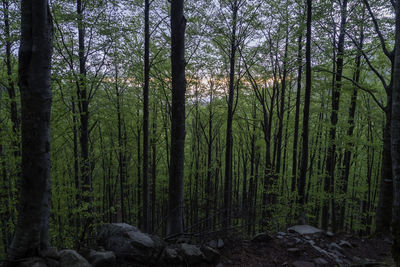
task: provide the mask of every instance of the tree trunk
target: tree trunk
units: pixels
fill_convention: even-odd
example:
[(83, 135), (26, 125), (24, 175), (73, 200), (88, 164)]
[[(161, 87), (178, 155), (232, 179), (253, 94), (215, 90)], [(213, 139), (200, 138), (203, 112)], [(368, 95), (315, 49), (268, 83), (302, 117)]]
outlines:
[(14, 238), (8, 253), (8, 259), (12, 260), (37, 255), (39, 250), (49, 247), (49, 237), (50, 189), (50, 119), (52, 95), (51, 90), (51, 64), (53, 33), (52, 20), (47, 0), (37, 0), (33, 1), (22, 0), (21, 7), (21, 40), (19, 54), (19, 85), (21, 92), (22, 120), (22, 174), (20, 188), (19, 213)]
[(185, 95), (186, 89), (185, 66), (185, 60), (184, 56), (185, 48), (185, 37), (186, 19), (183, 12), (184, 8), (184, 0), (175, 0), (171, 2), (171, 56), (172, 78), (172, 92), (171, 121), (171, 149), (170, 166), (169, 189), (169, 214), (167, 222), (167, 236), (178, 236), (183, 234), (183, 189), (184, 167), (185, 122)]
[[(326, 170), (327, 174), (325, 181), (327, 183), (326, 188), (325, 194), (328, 194), (328, 199), (330, 200), (331, 212), (330, 214), (328, 210), (329, 204), (325, 203), (325, 207), (323, 216), (328, 223), (331, 215), (332, 223), (332, 230), (335, 231), (336, 227), (334, 191), (335, 166), (336, 164), (335, 160), (336, 152), (336, 132), (337, 128), (339, 107), (341, 90), (342, 86), (343, 59), (344, 49), (345, 31), (347, 16), (347, 0), (344, 0), (341, 9), (341, 20), (339, 37), (338, 42), (338, 47), (336, 67), (335, 81), (334, 85), (332, 89), (332, 109), (330, 118), (331, 126), (330, 124), (328, 151), (326, 166), (327, 166)], [(323, 227), (324, 231), (328, 229), (328, 225), (324, 223)]]
[(229, 58), (230, 62), (229, 83), (228, 104), (226, 136), (225, 157), (225, 170), (224, 193), (224, 228), (227, 229), (230, 227), (231, 222), (232, 194), (232, 156), (233, 140), (232, 131), (233, 111), (233, 107), (235, 84), (235, 71), (236, 51), (237, 47), (236, 40), (237, 20), (238, 6), (238, 2), (234, 1), (232, 8), (232, 32), (230, 38), (230, 54)]
[(307, 0), (307, 13), (306, 36), (306, 73), (305, 96), (305, 100), (303, 112), (302, 144), (302, 146), (300, 172), (298, 183), (298, 202), (300, 206), (299, 209), (299, 220), (304, 224), (306, 219), (305, 208), (305, 192), (306, 176), (308, 165), (308, 148), (309, 126), (309, 111), (310, 107), (311, 87), (311, 33), (312, 11), (312, 0)]
[(392, 116), (391, 125), (391, 143), (393, 178), (393, 204), (392, 227), (393, 240), (392, 251), (396, 266), (400, 266), (400, 5), (399, 1), (395, 1), (395, 18), (396, 22), (395, 33), (395, 46), (393, 80)]
[[(350, 170), (352, 153), (352, 149), (354, 145), (354, 141), (348, 141), (344, 154), (343, 168), (342, 177), (342, 192), (345, 196), (344, 198), (345, 202), (341, 203), (340, 212), (340, 216), (339, 229), (344, 229), (345, 213), (345, 206), (347, 195), (348, 182)], [(349, 127), (347, 133), (348, 139), (351, 140), (353, 136), (355, 125), (354, 121), (356, 108), (358, 89), (354, 84), (351, 99), (351, 104), (350, 104), (348, 121)], [(356, 69), (352, 79), (357, 83), (359, 83), (361, 70), (361, 51), (358, 51), (355, 61), (356, 65)], [(359, 45), (361, 50), (363, 46), (364, 36), (364, 28), (362, 24), (361, 27)]]
[(150, 5), (149, 0), (145, 0), (144, 3), (145, 8), (144, 11), (145, 15), (144, 28), (145, 29), (144, 34), (144, 76), (143, 99), (143, 228), (145, 232), (150, 232), (150, 224), (151, 219), (150, 208), (150, 197), (148, 171), (149, 173), (149, 162), (148, 158), (149, 150), (148, 146), (149, 140), (149, 80), (150, 82), (149, 74), (150, 70), (149, 55), (150, 32), (149, 31), (149, 9)]
[(296, 188), (297, 170), (297, 166), (298, 144), (298, 136), (299, 124), (300, 106), (301, 90), (302, 70), (303, 66), (302, 57), (302, 34), (301, 32), (298, 38), (298, 54), (297, 58), (298, 70), (297, 82), (296, 101), (295, 121), (294, 130), (293, 148), (292, 165), (292, 179), (291, 190), (292, 194), (294, 192)]

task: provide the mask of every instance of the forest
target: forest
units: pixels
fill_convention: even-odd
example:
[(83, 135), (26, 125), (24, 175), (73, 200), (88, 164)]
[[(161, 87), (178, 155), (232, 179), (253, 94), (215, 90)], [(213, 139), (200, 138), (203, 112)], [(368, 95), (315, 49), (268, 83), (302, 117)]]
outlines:
[(343, 233), (360, 238), (387, 238), (395, 266), (400, 266), (400, 0), (207, 0), (195, 1), (173, 0), (1, 0), (0, 16), (0, 259), (12, 263), (33, 256), (50, 247), (73, 249), (93, 247), (101, 226), (124, 223), (170, 242), (186, 237), (199, 243), (218, 237), (247, 239), (259, 233), (277, 233), (295, 225), (311, 225), (333, 235)]

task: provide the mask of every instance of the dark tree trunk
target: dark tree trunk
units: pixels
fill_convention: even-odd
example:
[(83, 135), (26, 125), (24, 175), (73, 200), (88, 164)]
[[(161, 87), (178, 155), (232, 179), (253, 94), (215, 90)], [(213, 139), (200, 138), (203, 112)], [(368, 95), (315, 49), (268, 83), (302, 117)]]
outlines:
[(296, 188), (297, 170), (298, 143), (299, 118), (300, 114), (301, 89), (302, 73), (303, 66), (302, 57), (302, 35), (303, 33), (301, 32), (298, 38), (298, 54), (297, 58), (298, 70), (297, 82), (296, 101), (295, 121), (294, 130), (293, 148), (292, 165), (292, 177), (291, 192), (294, 192)]
[(21, 92), (22, 120), (22, 174), (20, 188), (19, 213), (14, 238), (8, 253), (8, 259), (12, 260), (37, 255), (39, 250), (49, 247), (49, 237), (50, 189), (50, 119), (52, 95), (51, 90), (51, 64), (53, 33), (52, 20), (47, 0), (37, 0), (33, 1), (22, 0), (21, 7), (21, 40), (19, 54), (19, 85)]
[(143, 228), (145, 232), (150, 232), (150, 221), (151, 219), (150, 208), (149, 177), (148, 179), (149, 167), (149, 162), (148, 158), (149, 150), (148, 146), (149, 140), (149, 80), (150, 82), (149, 74), (150, 70), (149, 55), (150, 40), (149, 23), (149, 9), (150, 5), (149, 0), (145, 0), (144, 3), (145, 8), (144, 11), (145, 15), (144, 22), (144, 63), (144, 76), (143, 99)]
[(86, 234), (85, 231), (87, 231), (90, 227), (92, 215), (91, 208), (92, 196), (91, 198), (92, 187), (91, 164), (89, 157), (89, 104), (87, 92), (86, 71), (85, 41), (85, 28), (83, 19), (84, 15), (84, 10), (82, 0), (77, 0), (78, 39), (79, 47), (78, 58), (79, 56), (79, 78), (77, 92), (80, 116), (80, 134), (81, 158), (81, 168), (82, 190), (82, 199), (87, 205), (87, 209), (84, 211), (87, 213), (82, 236), (83, 240)]
[(279, 174), (281, 170), (281, 160), (282, 148), (283, 130), (283, 126), (285, 107), (286, 82), (287, 75), (288, 71), (287, 66), (288, 57), (289, 33), (287, 29), (285, 41), (285, 46), (283, 62), (283, 72), (281, 82), (280, 108), (279, 111), (280, 109), (278, 116), (279, 122), (278, 126), (277, 141), (276, 145), (277, 151), (275, 170), (275, 174)]
[(305, 192), (306, 176), (308, 165), (308, 153), (309, 125), (309, 111), (310, 107), (311, 87), (311, 33), (312, 11), (312, 0), (307, 0), (307, 8), (306, 41), (306, 74), (305, 95), (305, 99), (303, 113), (302, 145), (301, 159), (300, 172), (298, 183), (298, 202), (300, 206), (299, 209), (299, 218), (304, 224), (306, 219), (305, 208)]
[(230, 54), (229, 58), (230, 62), (229, 81), (228, 103), (227, 122), (226, 130), (225, 163), (225, 170), (224, 193), (224, 228), (227, 229), (230, 227), (231, 221), (232, 197), (232, 150), (233, 146), (232, 125), (234, 112), (233, 109), (234, 98), (235, 84), (235, 67), (237, 44), (236, 45), (237, 15), (239, 6), (237, 0), (235, 0), (232, 5), (232, 30), (230, 38)]
[(4, 23), (5, 45), (6, 53), (5, 64), (6, 62), (7, 78), (8, 82), (6, 87), (10, 100), (10, 110), (13, 134), (14, 134), (12, 143), (14, 147), (14, 156), (17, 157), (20, 155), (20, 145), (18, 140), (19, 136), (20, 120), (18, 114), (17, 102), (16, 95), (16, 91), (13, 80), (12, 76), (11, 51), (12, 46), (10, 30), (9, 9), (9, 0), (3, 0)]
[(334, 196), (334, 178), (336, 161), (335, 163), (336, 151), (336, 135), (340, 98), (342, 84), (342, 80), (344, 49), (345, 31), (347, 16), (347, 0), (344, 0), (341, 9), (341, 21), (339, 33), (337, 57), (335, 78), (335, 82), (332, 91), (332, 109), (330, 119), (331, 124), (329, 134), (328, 154), (327, 156), (326, 169), (327, 175), (325, 181), (327, 184), (325, 187), (325, 194), (327, 194), (330, 201), (331, 213), (329, 213), (329, 204), (325, 203), (324, 207), (323, 216), (325, 219), (323, 226), (324, 231), (328, 229), (329, 217), (332, 219), (332, 230), (335, 231), (336, 229), (335, 203)]
[(395, 18), (396, 22), (395, 33), (395, 47), (393, 75), (393, 96), (392, 103), (391, 138), (391, 143), (393, 178), (393, 206), (392, 229), (393, 238), (392, 253), (397, 267), (400, 266), (400, 5), (399, 1), (395, 1)]
[(125, 214), (125, 195), (124, 191), (125, 183), (125, 169), (124, 165), (125, 161), (125, 154), (123, 140), (122, 131), (123, 123), (122, 119), (121, 102), (121, 94), (120, 89), (118, 85), (118, 67), (116, 64), (115, 75), (115, 85), (116, 101), (117, 117), (118, 139), (118, 167), (120, 186), (120, 202), (121, 222), (125, 222), (126, 217)]
[(170, 166), (169, 189), (169, 214), (167, 222), (167, 236), (175, 236), (183, 234), (183, 189), (184, 167), (185, 122), (185, 95), (186, 89), (185, 66), (185, 59), (184, 55), (185, 49), (185, 37), (186, 19), (183, 12), (184, 8), (184, 0), (175, 0), (171, 2), (171, 56), (172, 78), (172, 95), (171, 118), (171, 149)]
[[(348, 141), (344, 154), (343, 166), (342, 179), (342, 193), (345, 194), (345, 200), (347, 199), (347, 193), (349, 176), (351, 163), (352, 153), (352, 149), (354, 145), (354, 141)], [(351, 140), (353, 136), (355, 125), (354, 121), (357, 101), (358, 88), (354, 84), (351, 99), (351, 104), (350, 104), (348, 121), (349, 127), (347, 133), (349, 140)], [(362, 52), (358, 51), (355, 61), (356, 65), (356, 69), (352, 79), (357, 83), (359, 83), (361, 70), (361, 53)], [(340, 216), (339, 229), (344, 229), (345, 207), (346, 200), (341, 205), (340, 210)], [(364, 28), (361, 24), (360, 38), (359, 42), (360, 50), (363, 46), (364, 36)]]

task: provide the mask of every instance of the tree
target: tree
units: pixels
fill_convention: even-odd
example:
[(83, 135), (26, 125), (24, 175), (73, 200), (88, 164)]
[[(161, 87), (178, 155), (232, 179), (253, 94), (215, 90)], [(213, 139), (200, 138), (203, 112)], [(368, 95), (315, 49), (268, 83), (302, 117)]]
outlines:
[(149, 85), (150, 61), (149, 57), (150, 45), (149, 18), (149, 11), (150, 5), (149, 0), (145, 0), (144, 5), (145, 5), (144, 32), (144, 38), (145, 42), (144, 47), (144, 76), (143, 99), (143, 220), (144, 231), (150, 232), (150, 218), (149, 185), (148, 181), (149, 173), (149, 155), (148, 157), (149, 149), (148, 143), (149, 137)]
[(167, 236), (173, 236), (180, 235), (184, 232), (183, 225), (183, 189), (184, 167), (185, 122), (185, 95), (186, 89), (185, 66), (185, 37), (186, 19), (184, 15), (184, 0), (175, 0), (171, 2), (171, 58), (172, 80), (172, 94), (171, 117), (171, 151), (170, 162), (169, 185), (169, 214), (167, 224)]
[(22, 173), (20, 189), (19, 212), (15, 233), (8, 255), (8, 259), (12, 260), (35, 255), (41, 250), (47, 248), (49, 244), (49, 238), (50, 188), (50, 118), (52, 94), (51, 89), (51, 64), (53, 33), (52, 18), (47, 0), (37, 0), (33, 1), (23, 0), (21, 4), (21, 42), (19, 52), (19, 85), (21, 92), (22, 118), (21, 122), (22, 128)]
[(307, 0), (307, 7), (306, 30), (306, 74), (305, 95), (305, 99), (303, 113), (302, 145), (301, 155), (301, 159), (300, 172), (298, 183), (298, 191), (299, 197), (298, 202), (300, 205), (300, 219), (304, 224), (305, 218), (305, 188), (306, 176), (308, 165), (308, 148), (309, 126), (309, 111), (310, 107), (311, 87), (312, 80), (311, 79), (311, 34), (312, 12), (312, 0)]
[(395, 11), (395, 39), (393, 81), (392, 115), (391, 130), (391, 143), (393, 178), (393, 204), (392, 227), (392, 232), (394, 241), (392, 247), (392, 254), (395, 260), (396, 266), (400, 266), (400, 2), (398, 1), (392, 1)]

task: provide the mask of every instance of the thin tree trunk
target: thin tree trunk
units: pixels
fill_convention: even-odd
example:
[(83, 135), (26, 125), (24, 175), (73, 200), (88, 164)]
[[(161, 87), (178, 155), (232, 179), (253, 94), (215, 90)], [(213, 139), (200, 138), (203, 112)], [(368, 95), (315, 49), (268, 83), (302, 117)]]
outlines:
[(311, 33), (312, 11), (312, 0), (307, 0), (307, 13), (306, 36), (306, 73), (305, 96), (305, 100), (303, 112), (302, 144), (301, 161), (300, 170), (300, 174), (298, 182), (298, 202), (300, 206), (299, 209), (299, 220), (304, 224), (306, 219), (305, 208), (305, 190), (306, 176), (308, 165), (308, 153), (309, 125), (309, 111), (310, 107), (311, 87)]
[(145, 8), (144, 29), (144, 70), (144, 76), (143, 99), (143, 227), (145, 232), (150, 232), (151, 217), (150, 208), (150, 201), (149, 197), (150, 195), (148, 177), (148, 159), (149, 147), (148, 149), (149, 131), (148, 127), (149, 121), (149, 83), (150, 79), (149, 75), (150, 69), (149, 57), (150, 43), (149, 20), (149, 11), (150, 5), (149, 0), (145, 0), (144, 3)]
[(347, 0), (344, 0), (341, 9), (341, 20), (338, 44), (337, 60), (336, 65), (335, 82), (332, 91), (332, 109), (330, 119), (331, 124), (329, 134), (329, 142), (327, 159), (326, 166), (327, 176), (325, 181), (327, 184), (325, 194), (328, 194), (331, 208), (331, 213), (329, 213), (329, 204), (325, 203), (325, 206), (323, 216), (326, 222), (322, 225), (324, 230), (328, 230), (329, 216), (332, 220), (332, 230), (336, 231), (336, 221), (334, 191), (335, 166), (336, 164), (335, 160), (336, 152), (336, 134), (341, 90), (342, 86), (342, 77), (344, 58), (344, 48), (345, 32), (347, 16)]
[(232, 32), (230, 38), (230, 53), (229, 58), (230, 62), (229, 81), (228, 104), (227, 120), (226, 135), (225, 158), (225, 170), (224, 193), (224, 228), (227, 229), (230, 227), (231, 221), (232, 197), (232, 160), (233, 138), (232, 134), (233, 108), (235, 85), (235, 66), (237, 45), (236, 43), (237, 19), (237, 15), (239, 7), (238, 4), (239, 4), (237, 0), (235, 0), (232, 5)]

